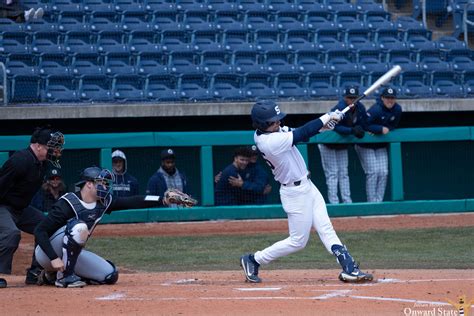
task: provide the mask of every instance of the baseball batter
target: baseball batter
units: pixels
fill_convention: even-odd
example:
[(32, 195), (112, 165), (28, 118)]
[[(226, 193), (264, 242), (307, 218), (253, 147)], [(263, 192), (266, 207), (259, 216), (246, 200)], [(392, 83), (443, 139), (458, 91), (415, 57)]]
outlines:
[(305, 161), (295, 145), (307, 140), (322, 130), (331, 129), (343, 118), (342, 112), (338, 111), (328, 113), (295, 129), (281, 126), (281, 120), (286, 116), (274, 101), (259, 101), (253, 107), (251, 113), (253, 124), (256, 129), (254, 140), (263, 157), (270, 167), (276, 181), (281, 182), (280, 195), (282, 205), (288, 217), (289, 237), (253, 254), (243, 255), (240, 259), (240, 264), (248, 282), (258, 283), (262, 281), (257, 274), (260, 265), (269, 263), (276, 259), (303, 249), (306, 245), (309, 239), (311, 227), (314, 227), (327, 250), (336, 256), (337, 260), (342, 267), (342, 271), (339, 276), (340, 281), (351, 282), (372, 281), (373, 275), (360, 271), (354, 260), (336, 234), (329, 218), (323, 197), (309, 178)]
[(197, 202), (185, 194), (176, 190), (170, 190), (165, 192), (164, 196), (138, 195), (127, 197), (118, 197), (112, 196), (113, 175), (109, 170), (96, 167), (89, 167), (82, 171), (80, 181), (75, 185), (81, 188), (78, 193), (68, 193), (62, 196), (49, 212), (47, 217), (35, 228), (35, 235), (38, 245), (35, 250), (35, 254), (39, 263), (44, 269), (39, 279), (39, 284), (54, 284), (58, 287), (84, 287), (86, 283), (99, 284), (115, 284), (118, 279), (118, 271), (113, 263), (93, 253), (83, 249), (87, 241), (98, 223), (105, 214), (115, 210), (163, 206), (168, 206), (172, 203), (188, 206), (193, 206)]

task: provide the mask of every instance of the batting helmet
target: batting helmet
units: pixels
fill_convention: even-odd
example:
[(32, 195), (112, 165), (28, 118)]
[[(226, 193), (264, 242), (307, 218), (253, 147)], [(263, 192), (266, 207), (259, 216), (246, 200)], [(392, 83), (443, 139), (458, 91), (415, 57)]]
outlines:
[(270, 100), (263, 100), (255, 103), (253, 107), (251, 112), (251, 116), (254, 128), (264, 131), (274, 122), (281, 120), (287, 115), (281, 111), (278, 106), (274, 101)]
[(114, 176), (109, 170), (100, 168), (95, 166), (86, 168), (81, 172), (80, 177), (80, 181), (76, 183), (76, 187), (81, 187), (87, 182), (94, 182), (97, 191), (97, 195), (100, 201), (104, 204), (106, 204), (108, 198), (112, 192), (113, 188)]

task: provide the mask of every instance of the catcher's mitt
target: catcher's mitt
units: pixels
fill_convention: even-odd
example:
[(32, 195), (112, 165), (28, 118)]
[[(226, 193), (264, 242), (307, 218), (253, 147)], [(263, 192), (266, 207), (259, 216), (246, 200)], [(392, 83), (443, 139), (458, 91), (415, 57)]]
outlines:
[(196, 205), (198, 201), (187, 194), (180, 191), (176, 189), (169, 189), (165, 192), (164, 197), (164, 201), (166, 205), (174, 204), (186, 206), (184, 207), (191, 207)]

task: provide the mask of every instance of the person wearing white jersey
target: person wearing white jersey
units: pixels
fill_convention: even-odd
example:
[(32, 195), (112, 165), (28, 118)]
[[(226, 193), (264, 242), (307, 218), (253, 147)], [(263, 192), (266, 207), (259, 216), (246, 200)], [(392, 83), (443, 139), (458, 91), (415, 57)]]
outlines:
[(346, 246), (342, 244), (333, 227), (328, 215), (324, 199), (319, 191), (309, 178), (308, 172), (305, 161), (295, 145), (306, 140), (323, 130), (332, 129), (343, 117), (343, 113), (337, 110), (323, 115), (317, 119), (311, 121), (300, 127), (293, 129), (281, 126), (281, 120), (286, 116), (274, 101), (266, 100), (257, 102), (253, 107), (251, 113), (253, 126), (256, 130), (254, 140), (263, 157), (272, 170), (275, 180), (281, 183), (280, 196), (283, 208), (288, 217), (289, 237), (253, 254), (245, 254), (239, 259), (247, 282), (257, 283), (261, 282), (258, 272), (260, 265), (267, 264), (278, 258), (282, 257), (303, 249), (306, 245), (310, 237), (311, 227), (314, 227), (327, 250), (336, 256), (338, 263), (343, 267), (338, 279), (345, 282), (360, 282), (374, 280), (372, 275), (361, 271), (348, 251)]

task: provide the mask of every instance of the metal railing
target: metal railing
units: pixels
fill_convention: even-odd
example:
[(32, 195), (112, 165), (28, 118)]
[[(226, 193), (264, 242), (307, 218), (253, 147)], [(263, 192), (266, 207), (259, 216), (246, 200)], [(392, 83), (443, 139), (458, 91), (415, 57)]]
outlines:
[(3, 95), (3, 105), (6, 106), (8, 102), (8, 89), (7, 78), (6, 69), (5, 65), (1, 62), (0, 63), (0, 69), (2, 72), (2, 77), (3, 79), (1, 89), (2, 87)]
[(469, 9), (474, 7), (474, 3), (467, 3), (464, 9), (463, 16), (463, 26), (464, 36), (464, 40), (467, 46), (469, 46), (468, 32), (469, 26), (474, 26), (474, 21), (469, 20), (468, 17), (468, 13)]

